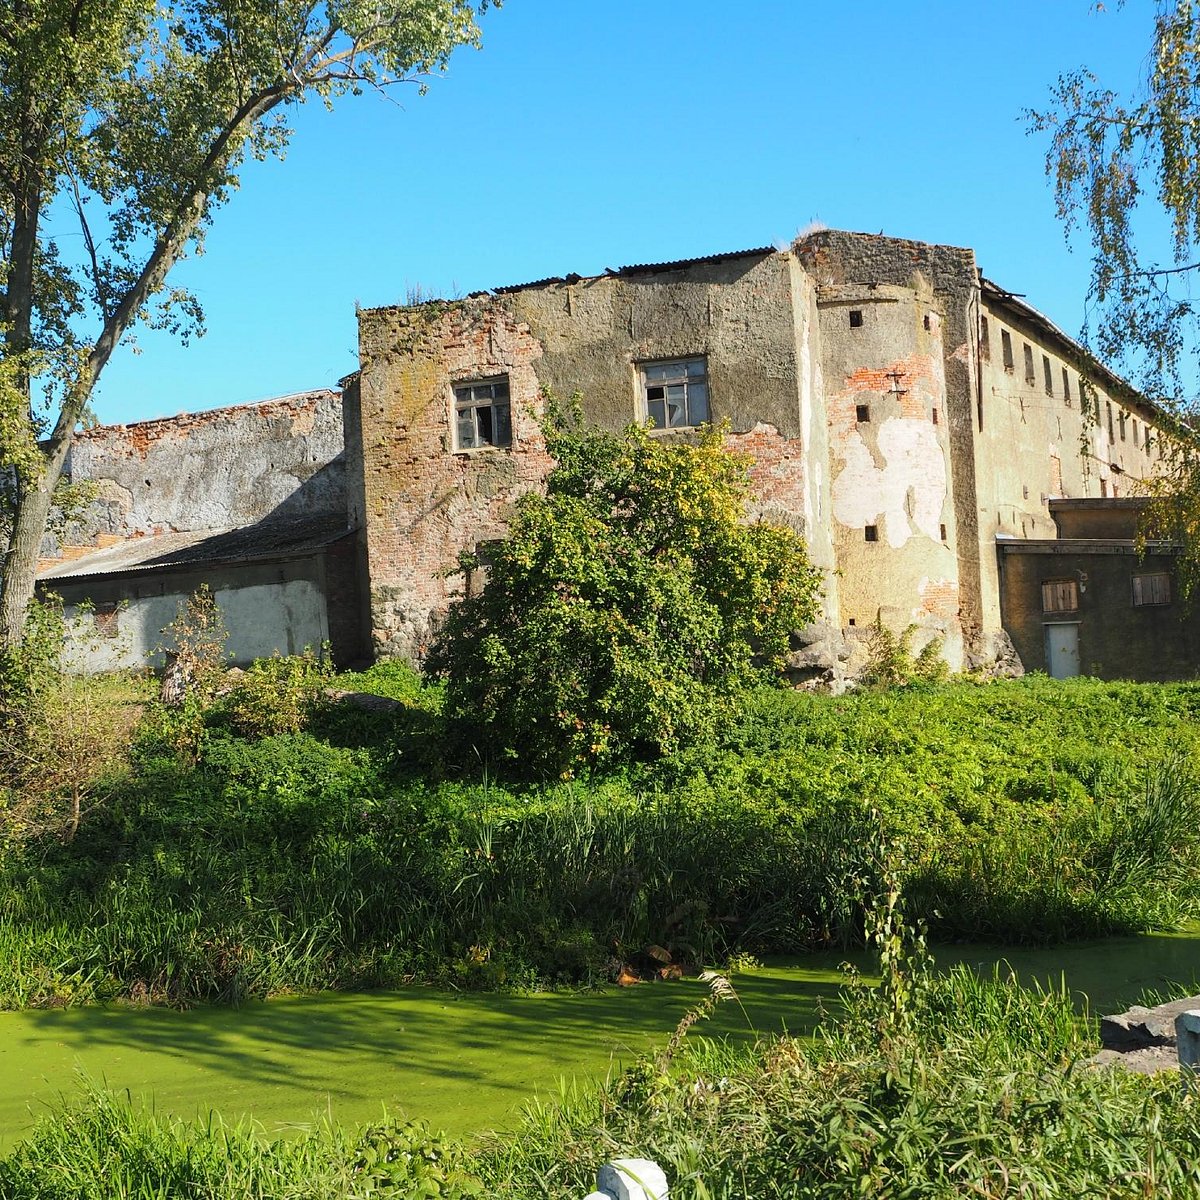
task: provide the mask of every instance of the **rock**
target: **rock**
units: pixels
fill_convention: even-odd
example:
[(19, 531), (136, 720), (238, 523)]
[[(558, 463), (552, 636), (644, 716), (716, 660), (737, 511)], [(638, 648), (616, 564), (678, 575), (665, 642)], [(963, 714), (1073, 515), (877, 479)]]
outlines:
[(1153, 1007), (1135, 1006), (1123, 1013), (1101, 1018), (1100, 1027), (1101, 1042), (1105, 1048), (1124, 1052), (1152, 1046), (1176, 1045), (1176, 1018), (1187, 1011), (1200, 1009), (1200, 996), (1193, 996)]
[(1158, 1045), (1123, 1052), (1110, 1049), (1104, 1049), (1087, 1061), (1094, 1065), (1102, 1067), (1117, 1067), (1130, 1072), (1142, 1074), (1156, 1074), (1163, 1071), (1176, 1070), (1179, 1065), (1175, 1047), (1168, 1045)]

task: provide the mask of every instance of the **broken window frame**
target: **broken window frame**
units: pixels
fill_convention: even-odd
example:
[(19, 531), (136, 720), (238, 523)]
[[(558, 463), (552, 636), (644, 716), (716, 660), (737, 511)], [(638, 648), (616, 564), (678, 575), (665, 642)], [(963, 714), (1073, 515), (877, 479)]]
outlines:
[[(648, 361), (638, 365), (641, 387), (642, 418), (659, 430), (687, 429), (710, 423), (711, 416), (706, 358), (702, 355), (684, 358)], [(672, 419), (672, 410), (678, 415)]]
[(507, 448), (512, 446), (511, 404), (508, 375), (461, 382), (454, 385), (454, 439), (456, 452), (485, 448)]

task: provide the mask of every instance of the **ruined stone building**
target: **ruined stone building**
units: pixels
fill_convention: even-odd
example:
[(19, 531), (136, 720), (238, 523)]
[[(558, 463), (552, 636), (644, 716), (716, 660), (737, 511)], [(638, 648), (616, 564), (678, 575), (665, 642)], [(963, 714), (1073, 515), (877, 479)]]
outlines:
[[(802, 534), (825, 577), (822, 627), (809, 632), (797, 666), (839, 671), (874, 620), (942, 637), (952, 666), (986, 667), (1012, 659), (1014, 640), (1027, 668), (1165, 677), (1182, 669), (1169, 638), (1156, 660), (1132, 664), (1101, 642), (1118, 626), (1095, 619), (1100, 594), (1075, 560), (1098, 542), (1122, 542), (1101, 571), (1125, 573), (1103, 595), (1123, 607), (1123, 627), (1181, 630), (1167, 551), (1149, 568), (1134, 554), (1130, 521), (1096, 531), (1096, 515), (1137, 495), (1162, 456), (1161, 414), (1022, 299), (983, 278), (970, 250), (824, 230), (794, 244), (533, 282), (452, 300), (360, 311), (360, 370), (346, 381), (340, 405), (334, 392), (85, 434), (72, 457), (73, 476), (98, 479), (102, 493), (82, 524), (47, 551), (46, 585), (147, 604), (208, 575), (245, 590), (267, 641), (285, 649), (330, 636), (343, 660), (363, 651), (420, 659), (463, 581), (455, 572), (458, 554), (502, 535), (514, 499), (541, 484), (551, 465), (539, 426), (545, 394), (581, 394), (586, 419), (608, 429), (650, 419), (662, 437), (677, 437), (705, 422), (728, 424), (730, 444), (752, 456), (753, 517), (786, 523)], [(164, 472), (174, 481), (160, 497), (155, 478)]]

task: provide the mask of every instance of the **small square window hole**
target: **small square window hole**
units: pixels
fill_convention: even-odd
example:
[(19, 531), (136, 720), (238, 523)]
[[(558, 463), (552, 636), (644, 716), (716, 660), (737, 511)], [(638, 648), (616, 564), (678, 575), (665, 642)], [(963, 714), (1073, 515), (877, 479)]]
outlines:
[(861, 310), (852, 310), (849, 310), (849, 327), (856, 328), (862, 327), (863, 323), (863, 314)]
[(856, 405), (856, 421), (860, 423), (865, 423), (870, 422), (870, 406), (865, 404)]
[(875, 525), (866, 525), (864, 531), (865, 541), (870, 542), (878, 542), (878, 527)]

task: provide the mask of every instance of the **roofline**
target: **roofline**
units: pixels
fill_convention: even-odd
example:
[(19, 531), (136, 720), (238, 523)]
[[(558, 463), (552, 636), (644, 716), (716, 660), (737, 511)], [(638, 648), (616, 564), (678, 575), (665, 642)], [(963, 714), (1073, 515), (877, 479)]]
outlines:
[[(331, 532), (293, 550), (275, 549), (254, 553), (203, 558), (182, 559), (170, 562), (148, 562), (123, 566), (109, 571), (100, 570), (63, 574), (37, 574), (34, 585), (51, 587), (61, 583), (82, 583), (95, 580), (137, 577), (158, 572), (180, 571), (292, 561), (313, 556), (323, 552), (337, 542), (358, 532), (348, 527), (336, 532)], [(235, 527), (229, 530), (213, 531), (214, 536), (236, 532), (243, 527)], [(203, 540), (192, 545), (203, 545)], [(82, 556), (77, 561), (83, 561), (87, 556)]]
[(136, 421), (98, 425), (82, 430), (76, 435), (77, 439), (105, 431), (132, 429), (164, 423), (171, 423), (190, 418), (206, 418), (228, 413), (266, 407), (270, 405), (327, 395), (338, 398), (341, 394), (339, 387), (322, 387), (287, 394), (191, 412), (184, 411), (176, 414), (141, 419)]
[[(498, 286), (470, 293), (465, 299), (476, 299), (517, 293), (528, 290), (557, 286), (591, 283), (604, 279), (623, 278), (638, 274), (679, 270), (698, 265), (715, 264), (743, 258), (763, 258), (782, 252), (777, 246), (765, 246), (658, 263), (630, 264), (615, 269), (607, 268), (604, 272), (588, 276), (571, 273), (564, 276), (554, 276), (517, 284)], [(420, 309), (431, 303), (455, 303), (444, 299), (435, 299), (418, 304), (396, 304), (373, 306), (361, 309), (362, 313)]]
[(995, 301), (1014, 310), (1028, 322), (1068, 346), (1078, 362), (1086, 365), (1090, 371), (1100, 375), (1111, 389), (1135, 400), (1153, 413), (1155, 417), (1173, 426), (1177, 425), (1176, 419), (1170, 412), (1148, 397), (1132, 384), (1109, 367), (1081, 343), (1063, 330), (1053, 321), (1016, 294), (1009, 292), (980, 273), (980, 286), (985, 300)]

